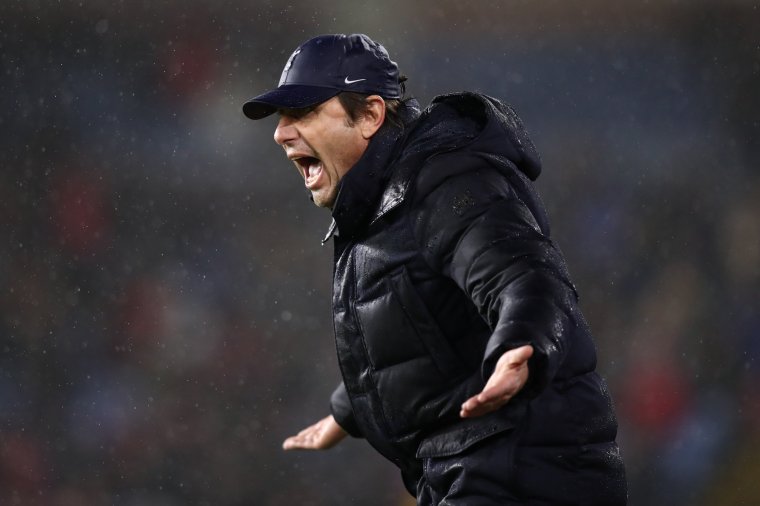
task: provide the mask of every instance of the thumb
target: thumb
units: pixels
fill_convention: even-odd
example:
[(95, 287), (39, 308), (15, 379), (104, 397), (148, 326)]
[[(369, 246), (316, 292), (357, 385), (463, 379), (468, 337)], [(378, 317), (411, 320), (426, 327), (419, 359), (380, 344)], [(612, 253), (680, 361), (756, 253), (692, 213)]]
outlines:
[(526, 345), (513, 349), (507, 352), (509, 365), (514, 365), (519, 366), (526, 362), (534, 353), (534, 348), (530, 345)]

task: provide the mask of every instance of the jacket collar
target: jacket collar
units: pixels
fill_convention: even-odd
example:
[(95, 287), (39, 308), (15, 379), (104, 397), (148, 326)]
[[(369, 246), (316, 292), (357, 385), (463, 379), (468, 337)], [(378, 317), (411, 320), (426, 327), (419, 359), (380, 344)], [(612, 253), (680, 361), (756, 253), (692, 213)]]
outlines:
[(377, 209), (380, 200), (386, 188), (393, 159), (397, 156), (402, 145), (405, 131), (411, 122), (419, 116), (419, 107), (416, 100), (411, 99), (401, 108), (402, 120), (406, 126), (405, 130), (388, 122), (372, 137), (367, 148), (360, 159), (346, 174), (341, 180), (339, 190), (332, 212), (333, 220), (325, 237), (322, 241), (323, 245), (334, 235), (352, 236), (365, 223)]

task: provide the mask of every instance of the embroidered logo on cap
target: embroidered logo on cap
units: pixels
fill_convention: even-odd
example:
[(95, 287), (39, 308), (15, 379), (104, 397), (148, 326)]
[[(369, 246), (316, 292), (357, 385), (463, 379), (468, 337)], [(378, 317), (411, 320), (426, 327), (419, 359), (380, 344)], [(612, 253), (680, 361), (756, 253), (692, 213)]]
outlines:
[(301, 48), (297, 48), (292, 54), (286, 63), (281, 76), (278, 86), (280, 86), (284, 84), (287, 78), (288, 73), (291, 67), (296, 56), (301, 52)]

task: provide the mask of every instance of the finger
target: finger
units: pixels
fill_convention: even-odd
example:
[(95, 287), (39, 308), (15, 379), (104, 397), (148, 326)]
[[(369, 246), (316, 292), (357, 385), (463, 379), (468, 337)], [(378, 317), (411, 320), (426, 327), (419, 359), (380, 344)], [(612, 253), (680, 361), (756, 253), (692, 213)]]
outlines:
[(479, 395), (469, 399), (464, 403), (462, 404), (461, 409), (462, 412), (471, 413), (477, 412), (486, 407), (498, 404), (498, 399), (483, 400), (479, 398)]
[(499, 381), (489, 382), (480, 393), (476, 396), (479, 401), (484, 402), (504, 398), (508, 399), (514, 396), (521, 387), (522, 379), (518, 377), (510, 375), (505, 377), (498, 378)]
[(314, 435), (308, 432), (304, 434), (300, 433), (298, 435), (287, 438), (283, 443), (283, 449), (289, 450), (290, 449), (310, 449), (314, 447)]
[(481, 406), (478, 406), (477, 408), (470, 410), (462, 410), (459, 415), (463, 418), (471, 418), (480, 416), (488, 412), (488, 410)]
[(283, 442), (282, 447), (284, 450), (288, 450), (300, 448), (300, 445), (297, 438), (295, 437), (289, 437)]
[(502, 396), (493, 397), (483, 401), (479, 400), (475, 407), (476, 408), (483, 408), (481, 407), (490, 408), (494, 408), (499, 407), (505, 404), (510, 398), (509, 396), (501, 395)]
[(286, 440), (283, 444), (283, 450), (306, 449), (304, 450), (312, 449), (316, 449), (312, 441), (304, 440), (292, 440), (290, 441)]
[[(512, 395), (508, 393), (498, 393), (498, 389), (490, 389), (489, 392), (483, 392), (470, 398), (461, 405), (460, 416), (472, 415), (477, 416), (497, 409), (504, 405), (511, 399)], [(483, 395), (487, 393), (489, 395)]]
[(302, 437), (308, 435), (313, 429), (313, 427), (307, 427), (299, 432), (295, 437)]
[(463, 406), (459, 416), (466, 417), (480, 416), (482, 415), (497, 410), (508, 402), (508, 398), (502, 398), (504, 397), (487, 402), (481, 402), (472, 404), (467, 406)]
[(480, 402), (478, 399), (479, 394), (468, 399), (461, 405), (461, 409), (470, 411), (480, 404)]
[(475, 406), (470, 409), (462, 409), (460, 412), (460, 416), (463, 418), (477, 417), (495, 410), (498, 406), (488, 403), (486, 404), (479, 404)]

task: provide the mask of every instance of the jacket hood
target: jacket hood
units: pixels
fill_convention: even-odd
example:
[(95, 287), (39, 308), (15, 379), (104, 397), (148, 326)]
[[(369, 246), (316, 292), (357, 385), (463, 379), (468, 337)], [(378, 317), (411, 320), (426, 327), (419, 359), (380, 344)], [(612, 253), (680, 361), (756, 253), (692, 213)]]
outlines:
[(541, 174), (541, 163), (540, 158), (521, 121), (512, 108), (496, 99), (485, 95), (467, 92), (437, 96), (421, 115), (409, 137), (409, 143), (405, 149), (405, 153), (423, 154), (430, 156), (437, 153), (462, 149), (487, 156), (505, 158), (530, 179), (534, 180)]
[(416, 100), (411, 100), (402, 108), (404, 128), (386, 126), (374, 137), (359, 161), (342, 179), (335, 206), (332, 211), (333, 221), (322, 243), (326, 243), (337, 231), (350, 235), (368, 221), (374, 221), (402, 202), (415, 169), (427, 159), (435, 155), (455, 151), (462, 151), (489, 159), (496, 159), (517, 170), (533, 181), (542, 172), (539, 156), (514, 110), (496, 99), (476, 93), (464, 92), (439, 96), (420, 114)]

